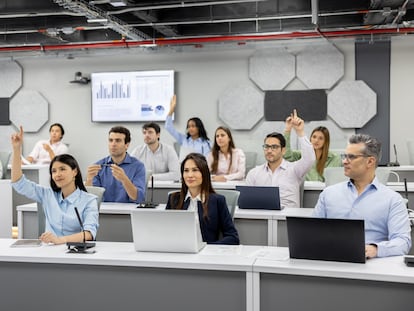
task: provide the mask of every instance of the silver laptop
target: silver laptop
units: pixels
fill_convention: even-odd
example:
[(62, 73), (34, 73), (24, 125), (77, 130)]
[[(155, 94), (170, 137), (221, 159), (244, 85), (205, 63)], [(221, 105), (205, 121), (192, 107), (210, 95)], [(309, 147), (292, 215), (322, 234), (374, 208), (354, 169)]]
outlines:
[(161, 252), (196, 253), (200, 251), (206, 244), (202, 239), (197, 211), (177, 210), (138, 209), (131, 212), (131, 221), (134, 246), (136, 251)]

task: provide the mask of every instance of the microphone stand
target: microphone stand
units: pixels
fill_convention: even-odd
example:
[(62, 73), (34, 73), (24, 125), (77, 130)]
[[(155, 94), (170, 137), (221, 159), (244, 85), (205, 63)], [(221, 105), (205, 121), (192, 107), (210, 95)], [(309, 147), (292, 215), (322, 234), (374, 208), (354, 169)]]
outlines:
[(81, 220), (77, 207), (74, 207), (80, 225), (82, 230), (83, 236), (83, 242), (68, 242), (66, 243), (68, 247), (68, 253), (95, 253), (95, 251), (93, 250), (88, 250), (88, 249), (93, 247), (97, 244), (93, 242), (86, 242), (85, 236), (85, 232), (82, 220)]
[(148, 201), (141, 203), (136, 207), (139, 208), (154, 208), (158, 206), (158, 204), (154, 203), (153, 199), (154, 189), (154, 178), (152, 174), (151, 177), (151, 197), (149, 203)]

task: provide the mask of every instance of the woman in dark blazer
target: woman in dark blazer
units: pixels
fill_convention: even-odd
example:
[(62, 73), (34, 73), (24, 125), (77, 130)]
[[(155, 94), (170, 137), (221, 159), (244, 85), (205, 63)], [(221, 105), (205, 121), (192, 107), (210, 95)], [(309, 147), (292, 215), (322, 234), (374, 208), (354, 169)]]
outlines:
[(181, 165), (181, 170), (182, 186), (180, 192), (173, 193), (169, 196), (166, 209), (174, 209), (197, 210), (199, 218), (201, 233), (204, 241), (210, 244), (231, 244), (235, 245), (239, 244), (239, 239), (238, 234), (231, 217), (224, 196), (216, 193), (212, 187), (210, 174), (207, 162), (203, 154), (191, 153), (186, 156)]

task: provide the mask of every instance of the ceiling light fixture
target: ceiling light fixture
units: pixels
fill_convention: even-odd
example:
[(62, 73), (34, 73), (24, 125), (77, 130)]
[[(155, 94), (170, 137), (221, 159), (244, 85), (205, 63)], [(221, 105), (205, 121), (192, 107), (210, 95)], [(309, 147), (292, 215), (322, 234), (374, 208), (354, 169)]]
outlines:
[(98, 18), (94, 19), (87, 19), (87, 22), (90, 23), (107, 23), (108, 21), (108, 19), (102, 18)]

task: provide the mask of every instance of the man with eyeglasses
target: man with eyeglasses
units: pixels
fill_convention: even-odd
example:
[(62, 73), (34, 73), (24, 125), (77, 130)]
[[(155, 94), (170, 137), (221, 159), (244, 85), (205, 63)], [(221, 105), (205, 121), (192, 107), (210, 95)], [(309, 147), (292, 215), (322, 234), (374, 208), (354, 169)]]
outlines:
[(314, 217), (352, 219), (363, 219), (365, 223), (365, 250), (367, 258), (401, 255), (407, 254), (411, 247), (411, 229), (407, 209), (401, 195), (379, 182), (376, 176), (376, 169), (381, 156), (381, 143), (376, 139), (364, 134), (357, 134), (350, 137), (346, 153), (341, 155), (345, 174), (350, 180), (327, 187), (321, 194), (313, 213)]
[(267, 135), (264, 141), (263, 149), (266, 163), (249, 171), (246, 178), (246, 184), (254, 186), (275, 186), (279, 187), (281, 208), (290, 207), (300, 207), (300, 196), (299, 189), (304, 177), (315, 161), (315, 153), (312, 145), (309, 140), (305, 135), (304, 130), (304, 121), (298, 117), (296, 110), (294, 110), (290, 117), (287, 118), (286, 122), (290, 123), (296, 132), (302, 156), (298, 161), (292, 162), (282, 159), (285, 152), (286, 141), (283, 134), (274, 132)]

